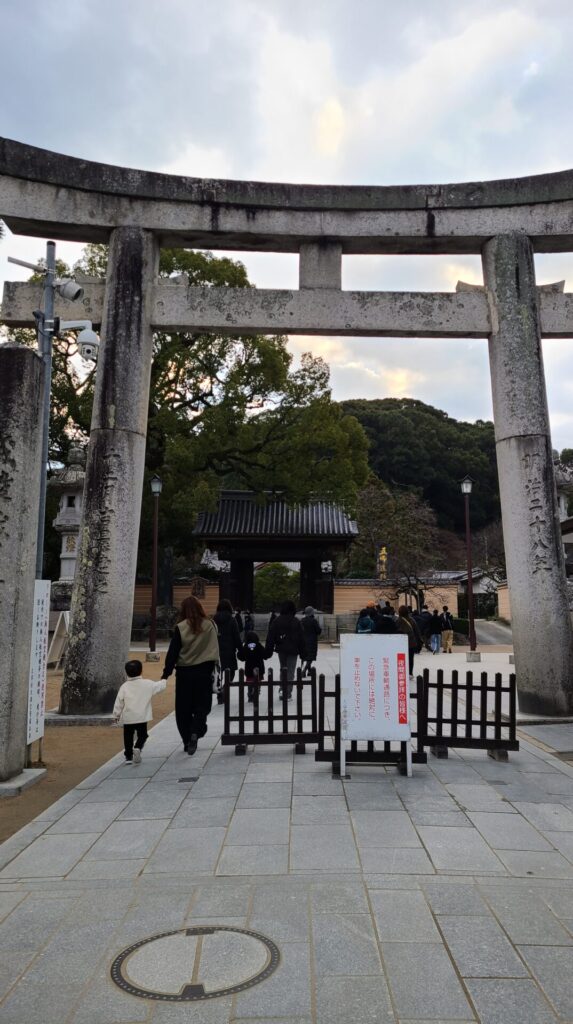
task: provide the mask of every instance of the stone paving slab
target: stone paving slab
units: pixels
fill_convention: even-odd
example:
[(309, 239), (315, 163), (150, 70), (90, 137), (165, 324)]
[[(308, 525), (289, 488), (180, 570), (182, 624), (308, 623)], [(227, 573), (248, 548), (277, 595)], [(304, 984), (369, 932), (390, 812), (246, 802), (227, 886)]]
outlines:
[[(548, 1024), (573, 1018), (573, 769), (527, 742), (506, 764), (491, 762), (482, 751), (452, 751), (447, 762), (432, 759), (408, 780), (390, 768), (350, 767), (351, 780), (332, 780), (329, 766), (284, 746), (251, 748), (244, 759), (217, 742), (223, 712), (217, 707), (211, 716), (209, 733), (192, 759), (182, 751), (172, 716), (153, 729), (140, 766), (125, 767), (119, 754), (8, 841), (0, 851), (0, 1024), (135, 1024), (141, 1020), (153, 1024), (334, 1024), (356, 1020), (364, 1024), (513, 1024)], [(267, 980), (246, 991), (200, 1003), (154, 1003), (120, 990), (109, 978), (110, 961), (126, 946), (157, 933), (196, 925), (238, 927), (262, 932), (279, 945), (281, 966)], [(212, 966), (225, 973), (224, 956)]]
[(481, 1024), (545, 1024), (557, 1024), (558, 1020), (544, 995), (531, 980), (508, 980), (473, 979), (467, 981), (467, 987)]
[(398, 1016), (403, 1018), (424, 1016), (462, 1019), (471, 1015), (471, 1009), (460, 980), (457, 976), (447, 951), (441, 943), (382, 943), (381, 949), (391, 992)]

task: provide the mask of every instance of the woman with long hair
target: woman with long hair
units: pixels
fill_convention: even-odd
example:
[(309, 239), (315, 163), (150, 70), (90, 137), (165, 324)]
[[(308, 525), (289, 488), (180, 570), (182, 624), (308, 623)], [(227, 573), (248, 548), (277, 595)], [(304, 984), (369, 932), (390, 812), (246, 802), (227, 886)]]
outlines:
[(207, 733), (207, 718), (212, 706), (213, 671), (219, 662), (219, 648), (216, 627), (206, 614), (200, 601), (192, 595), (182, 601), (180, 615), (166, 657), (162, 678), (168, 679), (175, 667), (176, 676), (175, 699), (175, 714), (177, 727), (187, 753), (192, 756), (196, 751), (198, 740)]

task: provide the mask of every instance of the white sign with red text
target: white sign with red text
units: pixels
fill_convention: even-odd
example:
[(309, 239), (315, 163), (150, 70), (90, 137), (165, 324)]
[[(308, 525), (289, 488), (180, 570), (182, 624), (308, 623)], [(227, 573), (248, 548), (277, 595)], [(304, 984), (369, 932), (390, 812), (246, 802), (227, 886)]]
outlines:
[[(365, 634), (354, 635), (348, 634), (340, 637), (340, 706), (341, 740), (389, 741), (394, 740), (408, 743), (408, 774), (411, 773), (409, 690), (409, 668), (408, 639), (405, 635)], [(345, 753), (343, 741), (340, 754)], [(344, 757), (341, 761), (341, 774), (343, 767)]]

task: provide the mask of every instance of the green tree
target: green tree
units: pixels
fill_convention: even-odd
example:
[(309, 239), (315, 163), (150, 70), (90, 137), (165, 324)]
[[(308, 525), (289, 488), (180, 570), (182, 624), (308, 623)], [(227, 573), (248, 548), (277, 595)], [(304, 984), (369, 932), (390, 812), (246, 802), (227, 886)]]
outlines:
[(270, 612), (273, 608), (277, 608), (284, 601), (291, 600), (298, 604), (299, 600), (300, 573), (291, 571), (283, 563), (268, 563), (255, 572), (254, 583), (254, 610), (258, 612)]
[(475, 423), (459, 422), (442, 411), (417, 400), (388, 398), (372, 401), (357, 399), (341, 403), (343, 409), (358, 420), (365, 430), (370, 443), (369, 464), (372, 471), (391, 488), (405, 487), (414, 490), (435, 510), (439, 527), (464, 532), (464, 507), (458, 482), (468, 473), (476, 482), (472, 496), (472, 524), (476, 530), (500, 518), (500, 511), (493, 423), (479, 420)]
[[(351, 509), (358, 489), (367, 477), (367, 440), (360, 425), (331, 400), (328, 364), (306, 353), (299, 369), (294, 369), (285, 336), (231, 336), (196, 333), (157, 332), (154, 337), (146, 457), (147, 474), (160, 473), (164, 486), (160, 507), (160, 542), (173, 548), (175, 556), (192, 557), (195, 542), (192, 531), (197, 511), (213, 507), (221, 486), (255, 490), (264, 501), (265, 492), (280, 493), (292, 504), (315, 496), (340, 501)], [(71, 441), (87, 440), (95, 380), (95, 369), (87, 370), (76, 357), (77, 347), (73, 336), (55, 341), (51, 434), (51, 457), (65, 460)], [(184, 275), (193, 286), (250, 287), (245, 267), (237, 261), (191, 250), (177, 249), (161, 251), (160, 276), (171, 279)], [(107, 248), (101, 245), (89, 245), (74, 270), (83, 276), (101, 278), (106, 272)], [(145, 570), (150, 562), (152, 501), (147, 484), (143, 491), (140, 568)], [(34, 344), (33, 332), (17, 332), (21, 340)]]
[(430, 506), (411, 491), (396, 489), (391, 490), (384, 482), (371, 475), (366, 486), (359, 493), (356, 512), (359, 534), (351, 549), (348, 570), (351, 575), (374, 577), (378, 575), (378, 556), (382, 545), (386, 548), (386, 575), (388, 579), (400, 580), (405, 587), (415, 593), (422, 588), (424, 577), (442, 563), (442, 544), (434, 513)]

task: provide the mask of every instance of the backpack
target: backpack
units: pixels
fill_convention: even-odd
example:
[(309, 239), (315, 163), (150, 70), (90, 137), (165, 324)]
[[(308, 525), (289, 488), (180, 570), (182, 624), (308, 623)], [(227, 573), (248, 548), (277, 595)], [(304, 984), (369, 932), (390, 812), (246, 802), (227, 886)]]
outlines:
[(371, 633), (373, 625), (372, 621), (369, 616), (363, 616), (359, 618), (357, 625), (356, 632), (359, 634)]

